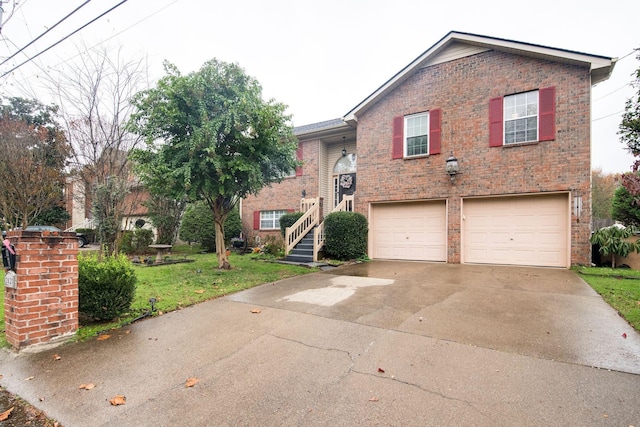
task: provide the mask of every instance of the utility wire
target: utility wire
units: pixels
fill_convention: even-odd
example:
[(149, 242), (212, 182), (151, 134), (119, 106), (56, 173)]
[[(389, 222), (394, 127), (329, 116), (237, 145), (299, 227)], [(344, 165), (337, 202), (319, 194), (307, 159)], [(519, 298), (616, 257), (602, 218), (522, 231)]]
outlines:
[(55, 24), (26, 45), (10, 56), (0, 63), (0, 67), (1, 66), (10, 60), (37, 41), (52, 30), (79, 10), (90, 2), (92, 0), (86, 0), (85, 2), (63, 18)]
[(56, 46), (70, 37), (104, 16), (123, 4), (129, 0), (122, 0), (121, 2), (104, 12), (97, 17), (80, 27), (57, 42), (50, 46), (16, 66), (1, 75), (0, 74), (0, 78), (2, 78), (29, 62), (35, 59), (42, 54), (46, 52)]

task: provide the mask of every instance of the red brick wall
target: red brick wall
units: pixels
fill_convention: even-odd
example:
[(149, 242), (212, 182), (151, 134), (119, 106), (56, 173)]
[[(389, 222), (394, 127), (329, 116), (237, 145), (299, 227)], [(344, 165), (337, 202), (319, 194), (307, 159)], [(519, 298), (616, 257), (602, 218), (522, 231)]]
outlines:
[[(448, 262), (460, 262), (460, 199), (465, 197), (548, 192), (569, 192), (584, 199), (582, 215), (571, 219), (572, 264), (586, 264), (590, 262), (590, 82), (589, 69), (491, 51), (421, 69), (400, 86), (358, 117), (357, 145), (358, 157), (358, 191), (356, 195), (356, 209), (366, 215), (370, 202), (397, 200), (449, 199), (449, 235)], [(489, 148), (489, 99), (496, 97), (543, 88), (556, 87), (556, 140), (526, 145)], [(392, 117), (427, 111), (435, 108), (442, 108), (442, 154), (408, 160), (391, 160)], [(445, 162), (451, 151), (458, 158), (461, 173), (453, 186), (445, 172)]]
[(306, 197), (311, 198), (318, 197), (319, 159), (319, 140), (301, 141), (303, 156), (302, 176), (296, 176), (284, 179), (281, 183), (263, 188), (257, 196), (250, 196), (242, 201), (242, 217), (243, 229), (251, 245), (254, 241), (255, 236), (260, 236), (263, 242), (266, 236), (281, 236), (280, 231), (255, 230), (253, 224), (253, 215), (255, 211), (282, 210), (288, 210), (299, 211), (302, 190), (306, 190)]
[(18, 231), (9, 233), (9, 237), (16, 249), (17, 259), (16, 271), (17, 277), (17, 289), (5, 288), (5, 331), (7, 340), (14, 348), (19, 349), (36, 344), (40, 344), (75, 333), (78, 327), (78, 284), (77, 239), (74, 233), (63, 233), (59, 236), (45, 236), (38, 232)]

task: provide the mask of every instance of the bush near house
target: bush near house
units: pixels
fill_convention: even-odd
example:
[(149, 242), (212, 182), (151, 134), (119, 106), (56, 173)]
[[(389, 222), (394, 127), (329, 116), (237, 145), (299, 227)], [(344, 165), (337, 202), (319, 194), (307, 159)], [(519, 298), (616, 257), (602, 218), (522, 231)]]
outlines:
[(286, 228), (290, 227), (295, 224), (295, 222), (303, 216), (306, 212), (292, 212), (284, 215), (280, 217), (280, 228), (282, 237), (286, 237)]
[(129, 310), (134, 297), (137, 279), (134, 268), (126, 256), (122, 255), (100, 259), (96, 253), (78, 255), (78, 262), (79, 312), (93, 319), (104, 321), (113, 319)]
[(366, 256), (367, 248), (368, 223), (366, 218), (361, 214), (353, 212), (333, 212), (326, 216), (325, 221), (325, 251), (328, 256), (341, 260), (356, 259)]

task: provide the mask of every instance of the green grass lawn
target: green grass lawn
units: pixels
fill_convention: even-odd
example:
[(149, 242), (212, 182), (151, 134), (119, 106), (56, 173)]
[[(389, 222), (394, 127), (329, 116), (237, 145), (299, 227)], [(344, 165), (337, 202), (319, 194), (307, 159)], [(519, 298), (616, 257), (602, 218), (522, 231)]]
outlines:
[[(218, 270), (216, 254), (196, 254), (186, 248), (176, 248), (170, 259), (193, 259), (193, 262), (151, 266), (134, 266), (138, 280), (136, 288), (136, 294), (129, 313), (108, 323), (97, 323), (82, 319), (76, 339), (84, 339), (105, 331), (125, 325), (142, 315), (151, 308), (149, 300), (155, 298), (156, 315), (185, 307), (262, 284), (272, 282), (289, 277), (310, 273), (318, 270), (304, 267), (268, 262), (253, 254), (238, 255), (233, 252), (230, 256), (231, 270)], [(0, 346), (7, 346), (4, 331), (4, 291), (2, 295), (0, 329)], [(0, 273), (0, 280), (4, 281), (4, 273)]]
[(604, 300), (620, 313), (623, 318), (638, 331), (640, 331), (640, 271), (627, 269), (595, 268), (580, 267), (575, 269), (587, 283), (597, 292), (601, 295)]

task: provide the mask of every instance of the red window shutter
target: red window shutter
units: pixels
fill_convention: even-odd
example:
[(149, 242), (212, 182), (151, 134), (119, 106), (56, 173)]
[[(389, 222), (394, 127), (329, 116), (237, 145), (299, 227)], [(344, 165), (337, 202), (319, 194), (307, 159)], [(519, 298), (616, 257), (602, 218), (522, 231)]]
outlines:
[(393, 129), (392, 152), (392, 159), (400, 159), (404, 157), (404, 139), (403, 134), (404, 120), (404, 116), (398, 116), (393, 118)]
[(539, 89), (539, 141), (547, 141), (555, 139), (555, 87), (547, 87), (549, 88)]
[[(297, 160), (301, 162), (303, 159), (303, 152), (302, 145), (299, 145), (299, 146), (296, 151), (296, 156)], [(303, 171), (302, 170), (302, 166), (300, 166), (296, 168), (296, 176), (302, 176)]]
[(259, 230), (260, 228), (260, 211), (254, 211), (253, 214), (253, 229), (255, 230)]
[(489, 112), (489, 146), (492, 147), (503, 146), (503, 97), (490, 99)]
[(296, 211), (293, 209), (287, 209), (288, 214), (289, 213), (292, 213)]
[(432, 109), (429, 114), (429, 154), (439, 154), (441, 149), (441, 116), (442, 114), (441, 109)]

